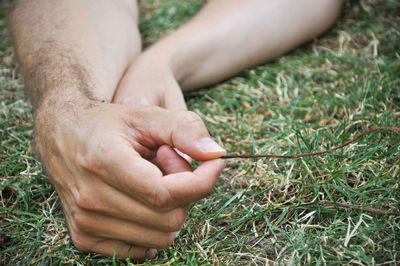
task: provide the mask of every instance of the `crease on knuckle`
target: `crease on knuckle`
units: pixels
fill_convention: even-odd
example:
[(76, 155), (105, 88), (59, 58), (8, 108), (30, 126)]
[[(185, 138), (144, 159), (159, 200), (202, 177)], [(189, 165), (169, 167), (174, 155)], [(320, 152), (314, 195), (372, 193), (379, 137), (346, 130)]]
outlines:
[(94, 228), (92, 219), (83, 212), (82, 211), (78, 211), (75, 213), (73, 218), (75, 226), (79, 231), (82, 231), (89, 234), (93, 234), (95, 231), (95, 226)]
[(77, 160), (80, 167), (86, 171), (92, 173), (98, 174), (102, 172), (103, 168), (102, 164), (98, 157), (91, 152), (89, 152), (82, 154), (83, 153), (79, 153), (77, 156)]
[(172, 202), (172, 198), (171, 195), (167, 189), (161, 186), (155, 188), (151, 197), (151, 201), (150, 204), (153, 209), (160, 210), (166, 210), (170, 207)]
[(92, 173), (99, 175), (104, 175), (105, 171), (105, 167), (104, 162), (108, 161), (105, 157), (107, 154), (110, 160), (114, 158), (112, 154), (114, 146), (116, 142), (111, 136), (104, 136), (98, 137), (94, 137), (90, 140), (88, 144), (80, 148), (76, 156), (76, 159), (80, 167), (86, 171)]
[(92, 194), (94, 193), (83, 191), (79, 191), (75, 196), (76, 205), (80, 208), (84, 210), (98, 210), (99, 208), (99, 201), (95, 199), (95, 198)]
[(180, 111), (177, 116), (178, 120), (179, 121), (185, 124), (190, 124), (188, 125), (194, 124), (199, 125), (203, 125), (203, 121), (202, 120), (198, 114), (192, 111)]
[(167, 210), (171, 203), (171, 196), (168, 191), (167, 191), (164, 189), (157, 189), (153, 197), (152, 203), (152, 207), (155, 209), (160, 210)]

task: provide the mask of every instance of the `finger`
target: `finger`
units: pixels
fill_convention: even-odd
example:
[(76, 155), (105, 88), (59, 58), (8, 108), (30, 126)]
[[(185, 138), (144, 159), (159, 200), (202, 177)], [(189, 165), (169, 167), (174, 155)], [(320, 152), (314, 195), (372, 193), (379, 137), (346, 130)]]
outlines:
[(113, 150), (103, 155), (102, 162), (107, 173), (102, 180), (110, 186), (141, 202), (147, 203), (146, 198), (152, 198), (157, 191), (157, 186), (163, 175), (159, 168), (152, 163), (142, 158), (128, 145), (119, 145)]
[(226, 151), (213, 140), (211, 138), (201, 118), (195, 113), (187, 111), (171, 111), (154, 107), (137, 107), (130, 110), (132, 119), (130, 122), (131, 127), (136, 129), (142, 136), (140, 139), (142, 145), (149, 147), (154, 147), (166, 144), (176, 148), (193, 158), (201, 161), (215, 159), (227, 154)]
[(162, 102), (161, 96), (156, 93), (158, 92), (152, 92), (152, 88), (140, 86), (140, 81), (131, 81), (130, 78), (123, 78), (120, 83), (113, 97), (112, 102), (115, 103), (129, 105), (157, 106), (161, 106)]
[(120, 145), (117, 150), (111, 151), (105, 154), (102, 158), (102, 163), (104, 166), (106, 174), (102, 176), (102, 180), (111, 187), (113, 187), (139, 202), (148, 206), (149, 208), (160, 211), (169, 211), (177, 207), (186, 207), (188, 203), (187, 201), (180, 202), (174, 201), (170, 198), (169, 191), (163, 184), (163, 175), (160, 169), (152, 163), (142, 158), (128, 145)]
[(138, 245), (134, 245), (115, 239), (101, 238), (92, 236), (88, 234), (76, 227), (76, 224), (70, 221), (67, 223), (70, 232), (72, 241), (75, 247), (79, 250), (86, 252), (93, 252), (109, 256), (115, 256), (119, 258), (129, 257), (135, 260), (139, 261), (143, 261), (145, 258), (150, 259), (154, 258), (157, 252), (157, 250), (153, 248), (142, 247)]
[(164, 174), (164, 175), (188, 171), (192, 171), (193, 170), (189, 163), (183, 158), (173, 149), (170, 146), (166, 145), (162, 145), (157, 152), (157, 161), (160, 168)]
[[(167, 175), (153, 180), (152, 185), (144, 186), (136, 186), (136, 190), (131, 190), (131, 196), (153, 209), (161, 211), (169, 211), (179, 207), (183, 207), (208, 195), (213, 188), (219, 175), (225, 166), (225, 161), (221, 159), (217, 159), (204, 162), (193, 172), (189, 171)], [(130, 186), (134, 188), (136, 184), (130, 184)], [(128, 177), (126, 183), (131, 181)], [(137, 189), (143, 187), (143, 189)]]
[[(159, 148), (157, 155), (157, 159), (160, 167), (165, 175), (182, 172), (189, 171), (193, 171), (193, 168), (191, 166), (191, 158), (185, 154), (176, 149), (172, 149), (170, 146), (164, 145)], [(173, 216), (173, 219), (170, 218), (168, 223), (163, 227), (168, 227), (180, 225), (179, 228), (175, 227), (176, 231), (182, 226), (186, 218), (187, 212), (189, 208), (189, 203), (188, 205), (171, 210), (164, 214), (162, 216), (173, 215), (172, 213), (177, 212), (177, 216)], [(189, 160), (183, 157), (183, 156), (190, 158), (190, 163), (186, 160)], [(184, 212), (184, 218), (182, 215)]]
[(87, 211), (85, 212), (81, 212), (80, 215), (76, 215), (72, 221), (71, 227), (77, 232), (80, 232), (92, 237), (111, 239), (121, 241), (128, 244), (133, 244), (139, 246), (146, 247), (161, 248), (159, 249), (167, 248), (172, 244), (176, 236), (176, 231), (168, 232), (159, 231), (154, 229), (122, 219), (102, 215), (97, 213)]
[(134, 260), (140, 262), (145, 260), (143, 259), (152, 259), (157, 255), (157, 250), (152, 248), (146, 248), (134, 245), (129, 245), (117, 240), (103, 239), (104, 240), (99, 240), (97, 244), (90, 251), (101, 254), (109, 256), (114, 256), (114, 253), (117, 258), (122, 258), (129, 257)]
[(177, 83), (175, 82), (176, 83), (174, 87), (169, 89), (170, 90), (166, 90), (164, 97), (164, 108), (168, 109), (169, 110), (187, 110), (186, 104), (181, 89)]
[[(157, 166), (150, 162), (138, 156), (132, 149), (121, 147), (119, 150), (118, 155), (113, 155), (110, 151), (105, 157), (103, 162), (106, 166), (107, 171), (107, 175), (102, 178), (103, 181), (110, 186), (115, 188), (138, 202), (146, 205), (153, 210), (167, 212), (179, 207), (186, 208), (189, 202), (185, 201), (181, 202), (171, 200), (168, 189), (163, 184), (163, 174)], [(191, 171), (187, 165), (183, 166), (186, 162), (181, 158), (176, 158), (173, 162), (168, 165), (169, 171), (179, 171), (185, 169)], [(184, 172), (189, 174), (192, 172)], [(163, 162), (167, 165), (169, 163)]]
[(98, 213), (103, 215), (122, 219), (155, 229), (156, 230), (167, 232), (178, 231), (184, 223), (187, 213), (187, 207), (186, 205), (166, 211), (159, 211), (151, 208), (145, 204), (115, 189), (106, 184), (101, 180), (94, 178), (90, 181), (90, 185), (83, 188), (81, 187), (79, 192), (76, 190), (72, 190), (73, 198), (78, 206), (73, 213), (69, 213), (69, 216), (75, 217), (85, 215), (88, 211)]
[[(183, 178), (181, 183), (190, 187), (185, 188), (193, 195), (176, 199), (172, 198), (168, 187), (163, 184), (165, 178), (159, 168), (150, 162), (140, 157), (138, 153), (133, 149), (131, 143), (127, 142), (115, 143), (106, 153), (102, 154), (100, 166), (101, 165), (105, 168), (103, 179), (107, 184), (123, 192), (129, 196), (153, 209), (167, 211), (179, 206), (182, 207), (191, 202), (192, 197), (196, 200), (208, 194), (211, 190), (219, 173), (222, 169), (224, 163), (206, 163), (196, 171), (200, 173), (203, 168), (212, 170), (204, 173), (200, 178)], [(188, 126), (180, 120), (174, 117), (173, 126), (166, 122), (168, 118), (173, 112), (154, 107), (148, 108), (143, 107), (139, 108), (135, 108), (122, 106), (127, 109), (139, 110), (141, 111), (136, 113), (137, 122), (132, 127), (144, 133), (136, 133), (136, 140), (141, 142), (150, 146), (152, 141), (157, 140), (162, 143), (162, 141), (173, 143), (177, 143), (177, 145), (172, 145), (190, 156), (196, 157), (189, 153), (192, 146), (201, 155), (197, 158), (212, 157), (221, 153), (221, 149), (218, 145), (220, 152), (206, 154), (203, 149), (198, 147), (204, 139), (212, 140), (202, 136), (209, 135), (201, 120), (197, 120), (188, 127), (183, 127), (181, 131), (178, 125)], [(186, 118), (187, 112), (178, 112)], [(194, 175), (190, 171), (183, 176)], [(198, 131), (188, 132), (197, 127)], [(163, 123), (165, 124), (160, 129), (159, 126)], [(196, 139), (200, 138), (196, 146)], [(187, 181), (193, 179), (193, 183)], [(222, 154), (226, 154), (223, 149)], [(194, 184), (194, 188), (189, 186)], [(172, 187), (172, 183), (168, 184)], [(147, 130), (143, 128), (150, 128)]]
[(170, 198), (164, 199), (163, 205), (167, 206), (172, 209), (177, 204), (181, 205), (186, 203), (187, 204), (194, 202), (208, 195), (212, 190), (218, 177), (225, 165), (225, 161), (221, 159), (217, 159), (204, 162), (193, 172), (187, 172), (171, 174), (164, 177), (162, 182), (168, 191)]

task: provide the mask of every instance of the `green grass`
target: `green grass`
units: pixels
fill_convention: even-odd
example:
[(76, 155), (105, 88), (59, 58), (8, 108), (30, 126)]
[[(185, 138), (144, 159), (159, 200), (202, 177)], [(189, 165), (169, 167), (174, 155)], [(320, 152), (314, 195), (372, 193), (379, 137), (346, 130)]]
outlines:
[[(159, 251), (158, 256), (147, 264), (336, 264), (397, 264), (400, 260), (400, 137), (399, 133), (383, 132), (369, 135), (340, 151), (324, 156), (290, 160), (230, 160), (211, 195), (192, 206), (187, 221), (171, 249)], [(365, 129), (372, 127), (400, 126), (400, 1), (362, 0), (348, 2), (342, 16), (332, 30), (316, 40), (270, 63), (247, 71), (218, 85), (185, 95), (189, 109), (196, 111), (204, 120), (212, 135), (231, 153), (295, 153), (315, 151), (340, 144)], [(10, 40), (5, 33), (5, 15), (10, 1), (2, 1), (0, 5), (0, 26), (2, 33), (0, 44), (0, 190), (0, 228), (11, 238), (0, 247), (0, 262), (15, 264), (100, 264), (129, 264), (129, 260), (117, 260), (99, 255), (81, 253), (73, 247), (67, 233), (59, 200), (32, 152), (32, 118), (31, 109), (17, 73)], [(144, 43), (148, 45), (180, 25), (199, 10), (204, 1), (158, 1), (142, 0), (141, 29), (145, 35)], [(391, 214), (381, 216), (367, 212), (322, 205), (321, 200), (348, 203), (385, 210)], [(245, 108), (243, 102), (249, 103), (252, 108)]]

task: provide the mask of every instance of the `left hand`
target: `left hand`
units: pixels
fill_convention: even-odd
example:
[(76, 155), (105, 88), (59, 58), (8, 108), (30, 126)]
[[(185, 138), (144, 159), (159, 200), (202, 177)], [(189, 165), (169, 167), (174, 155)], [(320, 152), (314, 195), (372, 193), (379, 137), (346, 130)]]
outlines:
[(163, 63), (163, 61), (158, 59), (154, 59), (154, 55), (144, 52), (136, 58), (128, 68), (126, 72), (122, 78), (114, 95), (113, 100), (114, 103), (133, 105), (148, 105), (157, 106), (171, 110), (186, 110), (186, 104), (180, 87), (167, 63)]

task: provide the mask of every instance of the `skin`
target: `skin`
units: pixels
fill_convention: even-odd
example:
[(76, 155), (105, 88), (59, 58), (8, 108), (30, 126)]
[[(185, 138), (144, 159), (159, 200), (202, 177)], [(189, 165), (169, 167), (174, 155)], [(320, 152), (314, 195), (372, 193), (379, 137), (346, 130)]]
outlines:
[[(37, 0), (19, 0), (10, 15), (10, 24), (21, 69), (35, 112), (35, 140), (37, 153), (60, 197), (73, 243), (79, 250), (113, 255), (117, 244), (121, 243), (116, 256), (139, 259), (155, 257), (156, 249), (169, 247), (185, 220), (189, 205), (209, 194), (226, 163), (219, 158), (227, 153), (213, 141), (200, 118), (194, 113), (187, 110), (181, 90), (192, 90), (221, 81), (245, 69), (268, 61), (321, 34), (333, 24), (343, 4), (343, 0), (279, 0), (212, 0), (186, 25), (142, 52), (138, 23), (137, 5), (135, 1), (123, 0), (69, 0), (59, 1)], [(203, 162), (197, 169), (193, 168), (177, 151)]]

